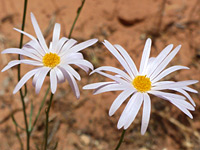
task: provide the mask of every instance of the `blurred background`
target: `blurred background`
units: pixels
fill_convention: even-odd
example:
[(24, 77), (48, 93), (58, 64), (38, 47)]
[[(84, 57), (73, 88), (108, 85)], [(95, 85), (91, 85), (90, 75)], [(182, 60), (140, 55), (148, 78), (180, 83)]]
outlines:
[[(72, 38), (74, 38), (80, 42), (93, 38), (98, 38), (100, 42), (87, 49), (82, 51), (86, 59), (90, 61), (94, 64), (95, 68), (107, 65), (122, 68), (117, 61), (101, 43), (105, 39), (109, 40), (112, 44), (119, 44), (126, 49), (138, 67), (140, 61), (145, 41), (149, 36), (153, 41), (151, 56), (157, 56), (166, 45), (173, 43), (175, 47), (181, 43), (182, 49), (169, 65), (182, 65), (190, 67), (190, 70), (183, 70), (169, 75), (166, 79), (175, 81), (186, 80), (200, 80), (200, 0), (109, 0), (105, 1), (99, 0), (86, 0), (85, 4), (72, 34)], [(117, 122), (126, 103), (111, 117), (108, 116), (108, 111), (112, 103), (119, 93), (117, 92), (109, 92), (93, 96), (91, 91), (81, 89), (86, 84), (107, 80), (105, 78), (97, 74), (90, 76), (78, 68), (76, 68), (81, 75), (82, 79), (78, 84), (81, 91), (81, 96), (78, 101), (73, 94), (67, 82), (58, 85), (58, 89), (54, 97), (50, 115), (49, 149), (52, 149), (58, 141), (58, 150), (110, 150), (115, 148), (121, 135), (122, 130), (117, 130)], [(192, 113), (195, 119), (191, 119), (170, 103), (161, 99), (151, 96), (152, 102), (151, 118), (147, 131), (143, 137), (140, 133), (141, 117), (141, 110), (133, 123), (128, 129), (126, 133), (124, 142), (121, 147), (122, 150), (200, 150), (200, 103), (199, 94), (191, 94), (196, 104), (196, 110)], [(81, 0), (50, 0), (46, 1), (38, 0), (29, 0), (27, 12), (25, 31), (31, 34), (35, 35), (30, 18), (30, 12), (33, 12), (46, 39), (47, 43), (51, 42), (53, 26), (56, 22), (61, 24), (61, 36), (68, 36), (72, 24), (76, 15), (77, 9), (81, 4)], [(24, 121), (21, 109), (21, 103), (19, 93), (13, 95), (12, 92), (17, 82), (17, 68), (15, 67), (5, 72), (0, 74), (0, 150), (17, 150), (21, 148), (15, 133), (15, 127), (10, 117), (13, 112), (17, 121), (22, 127)], [(21, 28), (21, 24), (24, 0), (0, 0), (0, 50), (12, 47), (19, 47), (20, 34), (12, 29), (14, 27)], [(32, 101), (34, 105), (34, 111), (33, 115), (35, 116), (49, 83), (48, 76), (41, 92), (36, 96), (30, 80), (27, 85), (28, 89), (28, 94), (26, 98), (27, 112), (30, 113), (30, 102)], [(45, 120), (45, 106), (42, 111), (36, 126), (31, 137), (31, 149), (35, 150), (37, 146), (41, 147), (43, 140)], [(17, 59), (17, 55), (5, 55), (0, 55), (0, 68), (2, 69), (10, 60)], [(25, 144), (26, 135), (24, 131), (19, 130), (20, 136)], [(31, 68), (26, 65), (22, 65), (22, 75)], [(200, 92), (200, 84), (198, 83), (192, 87)], [(30, 40), (26, 37), (24, 37), (24, 44)]]

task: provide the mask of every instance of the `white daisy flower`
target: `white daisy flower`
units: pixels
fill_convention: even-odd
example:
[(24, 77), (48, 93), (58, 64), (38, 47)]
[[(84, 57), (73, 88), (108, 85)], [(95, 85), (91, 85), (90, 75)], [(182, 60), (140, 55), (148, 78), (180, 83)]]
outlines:
[[(95, 89), (94, 94), (97, 94), (110, 91), (122, 91), (114, 101), (111, 106), (109, 111), (109, 115), (112, 116), (125, 100), (130, 96), (130, 98), (127, 104), (120, 117), (117, 125), (118, 129), (122, 128), (127, 129), (131, 124), (134, 120), (143, 102), (143, 112), (141, 130), (141, 134), (145, 134), (149, 121), (150, 117), (151, 105), (151, 101), (149, 95), (150, 94), (154, 95), (170, 102), (176, 106), (188, 116), (192, 118), (191, 113), (187, 110), (194, 110), (195, 103), (187, 92), (187, 91), (197, 93), (197, 91), (187, 86), (199, 82), (196, 80), (192, 80), (176, 82), (172, 81), (159, 81), (164, 77), (173, 72), (182, 69), (189, 69), (188, 67), (180, 66), (179, 65), (170, 67), (164, 70), (164, 69), (174, 57), (178, 52), (181, 47), (179, 44), (172, 52), (173, 44), (169, 45), (155, 58), (149, 58), (151, 45), (151, 39), (147, 39), (144, 49), (140, 65), (139, 72), (137, 69), (135, 64), (131, 58), (125, 50), (119, 45), (113, 45), (105, 40), (103, 43), (107, 48), (117, 59), (123, 67), (125, 71), (109, 66), (103, 66), (98, 68), (91, 72), (91, 74), (96, 72), (100, 74), (113, 80), (109, 82), (102, 82), (90, 84), (83, 87), (83, 89)], [(184, 96), (172, 93), (164, 92), (161, 90), (173, 90), (178, 92), (184, 95)], [(113, 75), (103, 72), (108, 71), (113, 73), (116, 75)], [(187, 97), (192, 104), (192, 105), (186, 101)]]
[(36, 93), (39, 93), (45, 78), (49, 72), (50, 78), (51, 93), (55, 93), (57, 87), (57, 83), (63, 82), (67, 79), (73, 91), (77, 98), (81, 96), (75, 79), (81, 80), (81, 78), (77, 71), (73, 69), (70, 65), (75, 64), (82, 69), (87, 72), (91, 69), (93, 70), (93, 65), (88, 61), (84, 59), (80, 51), (92, 45), (98, 41), (97, 39), (93, 39), (77, 44), (76, 40), (63, 37), (59, 40), (60, 34), (60, 24), (56, 23), (54, 27), (52, 42), (51, 41), (48, 49), (44, 38), (34, 15), (31, 12), (31, 19), (35, 32), (37, 36), (37, 39), (31, 35), (18, 29), (14, 28), (17, 31), (29, 37), (31, 41), (24, 45), (22, 49), (16, 48), (9, 48), (3, 51), (2, 54), (10, 53), (17, 54), (31, 58), (32, 60), (28, 59), (14, 60), (8, 63), (8, 65), (2, 69), (2, 72), (16, 65), (21, 64), (26, 64), (36, 66), (38, 67), (26, 73), (21, 79), (16, 86), (13, 92), (14, 95), (32, 76), (33, 78), (33, 84), (35, 88)]

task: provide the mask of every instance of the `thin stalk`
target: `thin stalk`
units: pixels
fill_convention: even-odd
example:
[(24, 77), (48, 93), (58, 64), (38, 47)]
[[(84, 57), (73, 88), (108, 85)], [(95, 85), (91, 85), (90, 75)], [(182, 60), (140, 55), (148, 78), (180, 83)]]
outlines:
[(17, 129), (17, 127), (20, 128), (20, 129), (25, 131), (25, 129), (18, 124), (15, 119), (14, 114), (11, 115), (12, 119), (13, 122), (16, 127)]
[(19, 127), (15, 126), (16, 130), (16, 135), (19, 141), (21, 149), (20, 147), (20, 150), (24, 150), (22, 141), (19, 133), (18, 128)]
[[(22, 89), (20, 89), (20, 96), (23, 108), (24, 120), (26, 128), (27, 141), (26, 142), (27, 150), (29, 150), (30, 140), (30, 135), (28, 129), (28, 123), (27, 119), (26, 108), (24, 98), (25, 96), (23, 94)], [(24, 31), (25, 24), (26, 12), (27, 8), (28, 0), (25, 0), (24, 3), (24, 7), (23, 16), (21, 30)], [(20, 73), (21, 75), (20, 69), (20, 65), (18, 65), (18, 80), (19, 82), (21, 77)], [(22, 48), (23, 40), (23, 34), (21, 34), (20, 43), (19, 48)], [(20, 55), (18, 55), (18, 59), (20, 60)], [(27, 91), (26, 88), (25, 91)], [(26, 92), (25, 93), (26, 95)]]
[(85, 2), (85, 0), (82, 0), (82, 3), (80, 7), (78, 8), (76, 17), (72, 25), (68, 38), (70, 39), (71, 37), (72, 32), (77, 21), (81, 11)]
[(48, 142), (47, 143), (48, 139), (48, 126), (49, 118), (49, 114), (52, 102), (54, 94), (51, 93), (49, 104), (48, 103), (48, 108), (46, 110), (46, 122), (45, 127), (46, 125), (45, 130), (46, 128), (45, 133), (45, 143), (44, 150), (47, 150), (47, 146)]
[[(46, 110), (46, 121), (45, 136), (45, 141), (44, 150), (47, 150), (48, 140), (48, 129), (49, 115), (50, 109), (52, 102), (52, 101), (54, 94), (51, 93), (49, 104), (47, 109)], [(85, 0), (82, 0), (81, 6), (78, 8), (76, 18), (75, 18), (71, 28), (70, 31), (68, 38), (71, 38), (72, 33), (74, 28), (79, 16), (85, 2)], [(46, 99), (45, 97), (43, 100)], [(46, 95), (48, 93), (47, 91)]]
[(116, 148), (114, 149), (117, 150), (118, 150), (121, 145), (123, 141), (126, 130), (123, 130), (122, 134), (121, 135), (120, 140)]
[(49, 86), (42, 101), (38, 112), (32, 126), (31, 130), (29, 132), (31, 133), (33, 131), (34, 127), (36, 124), (39, 117), (41, 111), (44, 105), (44, 103), (46, 99), (50, 89), (50, 84)]

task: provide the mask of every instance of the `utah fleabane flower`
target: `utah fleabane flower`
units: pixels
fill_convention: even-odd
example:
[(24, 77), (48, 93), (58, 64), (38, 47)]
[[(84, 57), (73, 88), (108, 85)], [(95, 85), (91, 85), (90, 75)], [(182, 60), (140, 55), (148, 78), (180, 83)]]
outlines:
[[(141, 130), (141, 134), (145, 134), (149, 121), (150, 117), (151, 105), (151, 101), (149, 95), (150, 94), (154, 95), (170, 102), (180, 109), (182, 111), (192, 119), (191, 113), (187, 110), (194, 110), (195, 103), (187, 92), (187, 91), (197, 93), (197, 91), (187, 86), (199, 82), (195, 80), (182, 81), (178, 82), (170, 81), (159, 81), (164, 77), (173, 72), (182, 69), (189, 69), (188, 67), (180, 66), (179, 65), (170, 67), (164, 70), (164, 69), (174, 57), (178, 52), (181, 47), (179, 44), (172, 52), (173, 44), (169, 45), (155, 58), (149, 58), (151, 45), (151, 39), (147, 39), (142, 56), (139, 71), (137, 69), (135, 64), (131, 58), (125, 50), (119, 45), (111, 45), (106, 39), (103, 43), (107, 48), (117, 59), (126, 71), (123, 71), (117, 68), (109, 66), (103, 66), (98, 68), (91, 72), (91, 74), (96, 72), (100, 74), (113, 80), (114, 81), (94, 83), (84, 86), (83, 89), (95, 89), (94, 94), (97, 94), (110, 91), (122, 91), (114, 101), (111, 106), (109, 111), (109, 115), (112, 116), (125, 100), (130, 97), (128, 102), (120, 117), (117, 125), (118, 129), (122, 128), (127, 129), (131, 124), (134, 120), (143, 102), (143, 112)], [(185, 96), (172, 93), (165, 92), (161, 90), (173, 90), (179, 92)], [(113, 73), (116, 75), (113, 75), (103, 72), (108, 71)], [(192, 105), (186, 101), (187, 97), (192, 104)]]
[(39, 93), (45, 78), (49, 72), (50, 78), (51, 93), (55, 93), (57, 87), (57, 83), (63, 82), (67, 79), (73, 91), (77, 98), (79, 98), (80, 94), (77, 84), (75, 79), (82, 80), (80, 76), (70, 65), (75, 64), (82, 69), (87, 72), (91, 69), (93, 70), (93, 65), (88, 61), (84, 59), (80, 51), (92, 45), (97, 42), (97, 39), (92, 39), (76, 45), (77, 41), (73, 39), (69, 39), (65, 37), (59, 39), (60, 35), (60, 28), (61, 30), (60, 24), (56, 23), (54, 27), (52, 41), (50, 44), (49, 48), (48, 48), (44, 38), (34, 15), (31, 12), (31, 19), (37, 38), (37, 39), (31, 35), (18, 29), (14, 28), (17, 31), (29, 37), (31, 41), (25, 44), (22, 49), (16, 48), (9, 48), (3, 51), (2, 54), (11, 53), (15, 54), (19, 54), (26, 57), (30, 58), (33, 60), (28, 59), (14, 60), (8, 63), (8, 65), (2, 69), (2, 72), (16, 65), (21, 64), (26, 64), (30, 65), (37, 66), (36, 68), (26, 73), (21, 79), (16, 86), (13, 92), (14, 94), (33, 76), (33, 84), (35, 87), (36, 93)]

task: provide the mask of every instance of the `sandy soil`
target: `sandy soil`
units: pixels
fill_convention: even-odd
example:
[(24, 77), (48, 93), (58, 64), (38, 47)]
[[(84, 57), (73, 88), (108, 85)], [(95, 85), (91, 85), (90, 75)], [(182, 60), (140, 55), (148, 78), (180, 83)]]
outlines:
[[(104, 65), (109, 65), (121, 68), (119, 63), (115, 59), (101, 43), (105, 38), (114, 44), (119, 44), (125, 48), (129, 53), (138, 66), (139, 64), (145, 40), (149, 36), (153, 41), (151, 56), (155, 56), (166, 46), (172, 43), (176, 46), (181, 44), (182, 48), (170, 65), (178, 64), (190, 67), (190, 70), (185, 70), (171, 74), (165, 79), (178, 81), (181, 80), (200, 80), (200, 0), (126, 0), (109, 0), (105, 1), (99, 0), (86, 0), (85, 4), (72, 36), (80, 42), (92, 38), (99, 38), (99, 43), (83, 51), (85, 58), (93, 63), (95, 68)], [(109, 150), (114, 149), (121, 135), (121, 130), (117, 130), (117, 122), (125, 104), (116, 113), (113, 117), (108, 117), (108, 111), (111, 104), (117, 96), (118, 92), (110, 92), (93, 96), (91, 91), (81, 90), (81, 96), (79, 100), (76, 99), (66, 81), (65, 83), (59, 85), (55, 95), (50, 115), (50, 140), (49, 149), (52, 149), (58, 141), (58, 150)], [(199, 94), (191, 94), (197, 105), (196, 109), (193, 113), (194, 119), (192, 120), (186, 116), (178, 109), (170, 103), (152, 96), (152, 107), (150, 123), (147, 132), (143, 137), (140, 133), (141, 117), (141, 111), (134, 122), (128, 129), (125, 136), (125, 140), (121, 147), (121, 150), (172, 150), (176, 149), (191, 150), (200, 149), (200, 107)], [(69, 31), (76, 14), (77, 8), (81, 5), (81, 0), (50, 0), (46, 1), (38, 0), (29, 1), (28, 6), (25, 31), (34, 35), (33, 29), (30, 19), (30, 12), (34, 13), (46, 38), (47, 42), (51, 40), (53, 25), (56, 22), (60, 23), (62, 28), (62, 36), (68, 36)], [(12, 92), (17, 82), (17, 67), (0, 74), (0, 140), (0, 150), (20, 150), (20, 145), (15, 134), (15, 129), (10, 114), (13, 112), (18, 123), (23, 126), (23, 118), (19, 93), (12, 95)], [(20, 34), (13, 30), (13, 26), (20, 29), (23, 9), (23, 0), (0, 0), (0, 47), (1, 51), (6, 48), (14, 47), (18, 47)], [(47, 78), (39, 95), (34, 94), (34, 89), (29, 81), (27, 85), (29, 90), (26, 100), (28, 115), (30, 112), (30, 102), (32, 101), (34, 105), (34, 116), (35, 116), (48, 85), (49, 79)], [(31, 150), (36, 149), (36, 145), (42, 145), (44, 132), (45, 113), (43, 108), (41, 115), (34, 131), (31, 137)], [(95, 74), (89, 77), (85, 72), (77, 69), (81, 75), (82, 79), (78, 84), (80, 88), (89, 83), (106, 80), (105, 78)], [(1, 69), (11, 60), (16, 59), (17, 55), (1, 55), (0, 64)], [(25, 144), (26, 135), (24, 131), (19, 130), (20, 136)], [(31, 69), (24, 64), (22, 74)], [(200, 84), (195, 84), (193, 88), (200, 91)], [(24, 37), (24, 44), (30, 39)]]

